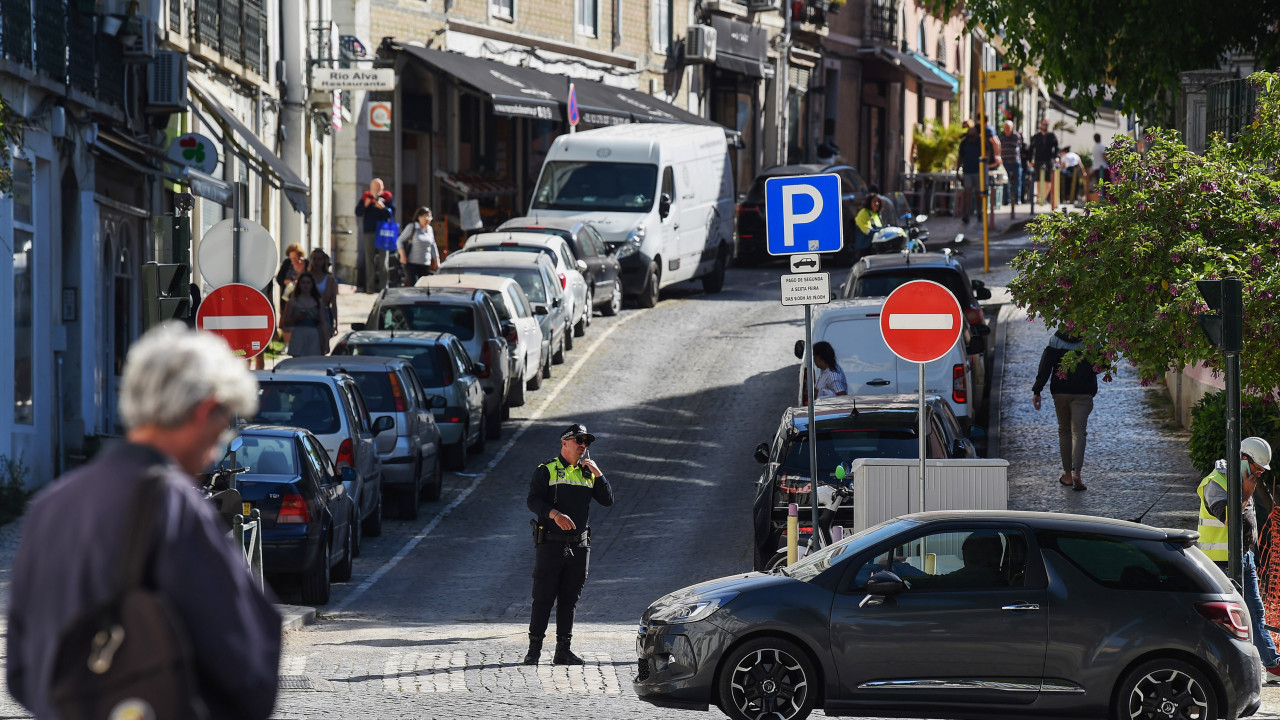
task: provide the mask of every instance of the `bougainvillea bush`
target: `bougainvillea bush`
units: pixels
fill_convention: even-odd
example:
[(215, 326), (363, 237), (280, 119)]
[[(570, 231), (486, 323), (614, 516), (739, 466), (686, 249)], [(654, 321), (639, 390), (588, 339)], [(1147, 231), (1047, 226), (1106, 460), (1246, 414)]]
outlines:
[(1118, 138), (1107, 153), (1116, 181), (1100, 185), (1100, 199), (1087, 205), (1083, 214), (1054, 213), (1041, 216), (1029, 226), (1033, 248), (1018, 255), (1012, 264), (1019, 274), (1010, 286), (1015, 303), (1053, 327), (1066, 329), (1084, 337), (1084, 346), (1063, 360), (1069, 365), (1081, 354), (1109, 379), (1120, 361), (1135, 365), (1145, 385), (1169, 370), (1200, 363), (1221, 371), (1221, 354), (1207, 343), (1196, 317), (1208, 311), (1194, 281), (1238, 276), (1243, 282), (1244, 348), (1241, 358), (1244, 391), (1267, 396), (1280, 385), (1280, 76), (1260, 72), (1249, 79), (1260, 89), (1253, 122), (1230, 145), (1214, 135), (1201, 155), (1190, 152), (1174, 131), (1152, 130), (1143, 136), (1144, 153), (1128, 138)]

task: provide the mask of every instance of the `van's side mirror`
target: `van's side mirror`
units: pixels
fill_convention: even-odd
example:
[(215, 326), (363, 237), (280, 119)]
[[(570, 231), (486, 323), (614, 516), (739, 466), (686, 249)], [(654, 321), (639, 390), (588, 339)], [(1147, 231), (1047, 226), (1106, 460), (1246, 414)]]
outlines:
[(805, 352), (805, 340), (797, 340), (794, 347), (794, 353), (797, 359), (803, 359)]
[(544, 316), (549, 314), (549, 310), (545, 304), (539, 304), (534, 306), (534, 314)]
[(659, 213), (661, 218), (665, 219), (669, 216), (672, 202), (671, 196), (667, 193), (663, 193), (660, 198), (659, 203)]
[(761, 443), (755, 447), (753, 456), (759, 464), (764, 464), (768, 463), (769, 447), (767, 443)]
[(395, 422), (393, 418), (389, 416), (380, 416), (373, 422), (372, 431), (375, 436), (390, 429), (394, 428)]
[(367, 323), (352, 323), (352, 331), (364, 331), (367, 327)]

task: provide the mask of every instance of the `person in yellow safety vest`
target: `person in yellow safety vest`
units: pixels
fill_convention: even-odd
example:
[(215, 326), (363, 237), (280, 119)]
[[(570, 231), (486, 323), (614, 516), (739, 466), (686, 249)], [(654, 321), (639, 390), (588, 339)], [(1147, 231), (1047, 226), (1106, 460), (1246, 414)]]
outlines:
[[(1255, 561), (1258, 535), (1256, 514), (1252, 496), (1257, 483), (1264, 471), (1270, 470), (1271, 446), (1259, 437), (1249, 437), (1241, 441), (1242, 513), (1242, 527), (1245, 543), (1245, 551), (1242, 559), (1243, 581), (1242, 593), (1253, 625), (1253, 642), (1267, 671), (1273, 675), (1280, 676), (1280, 658), (1270, 634), (1265, 628), (1265, 610), (1261, 598)], [(1228, 499), (1226, 469), (1226, 460), (1218, 460), (1212, 473), (1203, 479), (1196, 491), (1200, 499), (1198, 530), (1200, 534), (1199, 548), (1224, 571), (1228, 561), (1230, 538), (1228, 532), (1226, 511)]]
[(526, 505), (537, 515), (534, 525), (535, 555), (528, 652), (523, 660), (524, 665), (538, 665), (552, 605), (556, 606), (556, 626), (557, 644), (552, 663), (563, 665), (581, 665), (585, 662), (571, 651), (572, 630), (577, 602), (581, 597), (588, 571), (590, 550), (589, 507), (592, 500), (606, 507), (613, 505), (613, 490), (601, 470), (589, 456), (588, 447), (596, 438), (581, 424), (573, 424), (562, 433), (560, 455), (536, 467), (530, 482)]

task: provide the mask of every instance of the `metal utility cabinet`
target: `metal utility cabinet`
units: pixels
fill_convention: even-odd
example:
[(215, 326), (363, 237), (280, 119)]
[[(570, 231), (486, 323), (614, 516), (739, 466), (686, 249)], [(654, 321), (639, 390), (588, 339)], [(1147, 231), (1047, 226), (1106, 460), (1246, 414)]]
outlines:
[[(1002, 459), (949, 459), (926, 461), (926, 510), (1006, 510), (1008, 502), (1007, 470), (1008, 462)], [(854, 493), (854, 531), (859, 532), (886, 520), (919, 511), (919, 461), (915, 459), (862, 458), (853, 461), (852, 470)]]

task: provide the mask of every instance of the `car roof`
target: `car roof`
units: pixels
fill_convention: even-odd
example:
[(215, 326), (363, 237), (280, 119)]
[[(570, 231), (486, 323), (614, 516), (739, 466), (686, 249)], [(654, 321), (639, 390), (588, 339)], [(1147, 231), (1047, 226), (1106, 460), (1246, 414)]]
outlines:
[(471, 304), (474, 300), (478, 291), (482, 296), (484, 292), (474, 288), (460, 287), (423, 288), (413, 287), (403, 287), (399, 288), (387, 288), (377, 302), (381, 304), (401, 304), (427, 300), (440, 301), (453, 301), (459, 304)]
[(557, 240), (563, 242), (563, 238), (557, 235), (549, 235), (544, 233), (513, 231), (501, 231), (497, 232), (482, 233), (469, 237), (463, 249), (465, 251), (467, 247), (478, 245), (490, 246), (505, 243), (513, 243), (543, 247), (549, 246)]
[(294, 437), (308, 432), (301, 428), (268, 424), (250, 423), (236, 427), (236, 432), (242, 435), (248, 434), (251, 435), (271, 437)]
[(978, 510), (948, 510), (909, 514), (901, 518), (921, 523), (984, 520), (1021, 522), (1042, 530), (1075, 531), (1100, 531), (1159, 540), (1173, 538), (1186, 539), (1191, 532), (1183, 529), (1164, 529), (1129, 521), (1104, 517), (1059, 513), (1024, 511)]
[(871, 255), (866, 256), (862, 259), (863, 267), (863, 272), (911, 267), (943, 267), (950, 268), (963, 267), (962, 263), (951, 253), (943, 252), (927, 252), (923, 253), (894, 253)]
[(311, 356), (291, 358), (281, 362), (280, 364), (289, 363), (289, 367), (310, 368), (341, 368), (345, 367), (358, 368), (370, 368), (390, 364), (407, 362), (400, 358), (360, 355), (362, 356), (337, 355), (335, 356)]
[(544, 228), (576, 232), (580, 228), (588, 223), (582, 219), (550, 217), (527, 216), (510, 219), (499, 226), (498, 231), (521, 228)]
[(815, 163), (803, 164), (779, 165), (767, 168), (759, 173), (757, 177), (788, 176), (812, 174), (818, 174), (833, 168), (844, 167), (843, 165), (836, 165), (832, 166)]
[(453, 337), (452, 333), (403, 330), (365, 330), (350, 332), (345, 339), (346, 343), (368, 344), (434, 345), (446, 342), (448, 338)]
[(326, 373), (309, 368), (287, 368), (283, 370), (269, 369), (252, 371), (259, 382), (269, 381), (288, 382), (320, 382), (324, 383), (331, 378), (336, 379)]
[[(846, 419), (874, 420), (875, 425), (916, 428), (918, 403), (915, 395), (900, 395), (849, 395), (820, 399), (814, 406), (815, 421), (820, 425)], [(783, 419), (797, 429), (808, 427), (808, 406), (789, 407)]]
[(425, 287), (447, 289), (452, 287), (463, 288), (473, 288), (485, 290), (502, 291), (512, 284), (519, 286), (517, 282), (511, 278), (500, 276), (486, 275), (475, 273), (450, 273), (446, 275), (430, 275), (419, 278), (414, 287), (421, 288)]
[(544, 262), (552, 263), (545, 253), (492, 252), (480, 253), (470, 253), (461, 252), (452, 254), (441, 264), (441, 269), (447, 269), (459, 267), (526, 267)]

